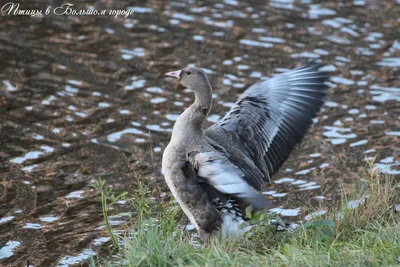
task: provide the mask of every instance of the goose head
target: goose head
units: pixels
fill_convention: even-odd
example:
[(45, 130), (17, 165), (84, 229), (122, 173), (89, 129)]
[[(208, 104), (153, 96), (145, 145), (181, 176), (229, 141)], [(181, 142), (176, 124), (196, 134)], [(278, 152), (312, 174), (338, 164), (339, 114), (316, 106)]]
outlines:
[(209, 91), (211, 88), (210, 83), (206, 74), (203, 70), (199, 68), (189, 67), (190, 68), (185, 68), (181, 70), (174, 71), (165, 73), (164, 75), (171, 78), (179, 81), (179, 83), (185, 87), (190, 89), (196, 93), (196, 92), (200, 93), (203, 91)]

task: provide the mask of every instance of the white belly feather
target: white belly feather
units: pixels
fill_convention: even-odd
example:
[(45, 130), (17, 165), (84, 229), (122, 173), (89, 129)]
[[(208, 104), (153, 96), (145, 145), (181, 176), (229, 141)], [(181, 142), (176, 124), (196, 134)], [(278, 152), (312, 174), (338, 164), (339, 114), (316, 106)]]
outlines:
[(253, 227), (251, 226), (241, 227), (241, 224), (245, 222), (244, 221), (241, 217), (237, 217), (235, 214), (229, 213), (224, 213), (226, 214), (222, 214), (223, 222), (221, 226), (220, 234), (222, 238), (231, 237), (241, 237)]

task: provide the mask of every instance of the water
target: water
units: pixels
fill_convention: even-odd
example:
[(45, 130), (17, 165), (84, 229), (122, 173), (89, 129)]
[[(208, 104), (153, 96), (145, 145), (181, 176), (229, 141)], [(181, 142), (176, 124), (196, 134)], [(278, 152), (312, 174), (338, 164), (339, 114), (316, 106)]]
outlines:
[[(100, 176), (117, 192), (127, 190), (134, 194), (136, 177), (153, 183), (163, 189), (159, 199), (166, 200), (170, 196), (160, 173), (160, 160), (176, 118), (194, 100), (191, 92), (165, 80), (162, 73), (188, 66), (204, 66), (214, 88), (214, 106), (207, 124), (211, 125), (225, 114), (242, 91), (253, 83), (313, 59), (322, 60), (327, 65), (324, 70), (332, 72), (331, 87), (328, 98), (312, 129), (275, 177), (274, 182), (263, 189), (264, 195), (274, 203), (276, 211), (288, 222), (313, 217), (300, 208), (301, 203), (312, 203), (321, 213), (340, 196), (340, 190), (351, 191), (355, 183), (360, 180), (367, 160), (376, 157), (375, 168), (382, 173), (400, 175), (399, 139), (400, 135), (400, 36), (397, 30), (400, 25), (400, 6), (398, 1), (342, 1), (294, 0), (254, 1), (248, 2), (227, 0), (220, 3), (206, 1), (201, 5), (187, 1), (149, 1), (131, 6), (125, 1), (111, 1), (111, 9), (128, 9), (136, 12), (128, 18), (108, 16), (56, 16), (32, 17), (0, 16), (0, 82), (0, 265), (14, 265), (30, 263), (35, 266), (63, 266), (80, 263), (98, 251), (98, 247), (107, 242), (98, 193), (89, 185)], [(121, 201), (110, 213), (115, 228), (122, 227), (128, 219), (117, 215), (132, 209)], [(78, 1), (74, 2), (78, 8), (104, 8), (104, 1)], [(36, 9), (48, 5), (49, 1), (30, 1), (30, 7)]]

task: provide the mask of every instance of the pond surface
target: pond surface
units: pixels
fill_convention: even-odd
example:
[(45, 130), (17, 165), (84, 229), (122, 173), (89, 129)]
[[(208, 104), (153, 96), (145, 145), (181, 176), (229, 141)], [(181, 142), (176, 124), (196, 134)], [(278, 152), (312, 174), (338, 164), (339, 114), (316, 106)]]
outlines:
[[(263, 193), (274, 202), (283, 219), (292, 220), (311, 218), (300, 208), (305, 202), (321, 208), (320, 213), (338, 198), (341, 190), (350, 191), (363, 175), (366, 162), (376, 156), (375, 166), (380, 172), (400, 176), (400, 1), (346, 0), (338, 1), (295, 0), (247, 1), (225, 0), (216, 4), (211, 1), (74, 1), (76, 9), (108, 9), (135, 10), (129, 18), (108, 16), (0, 16), (0, 266), (65, 266), (81, 263), (102, 244), (109, 241), (105, 233), (98, 192), (89, 185), (101, 177), (116, 191), (134, 191), (137, 178), (152, 182), (160, 188), (162, 200), (170, 196), (160, 173), (161, 155), (169, 140), (172, 127), (177, 117), (193, 100), (191, 92), (164, 80), (163, 73), (193, 65), (206, 69), (214, 89), (214, 103), (209, 120), (210, 125), (226, 113), (240, 93), (256, 81), (297, 66), (312, 59), (318, 59), (327, 64), (325, 69), (332, 72), (331, 86), (327, 100), (312, 129)], [(24, 9), (44, 9), (50, 4), (56, 6), (60, 1), (27, 1)], [(127, 209), (123, 201), (111, 219), (113, 225), (122, 225), (126, 221), (117, 214)]]

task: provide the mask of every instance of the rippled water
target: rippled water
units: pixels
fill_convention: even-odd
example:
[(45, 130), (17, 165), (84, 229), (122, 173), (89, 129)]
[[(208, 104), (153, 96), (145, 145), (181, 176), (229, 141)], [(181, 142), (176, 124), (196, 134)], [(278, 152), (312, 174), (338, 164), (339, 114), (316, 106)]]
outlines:
[[(105, 237), (98, 193), (88, 185), (101, 176), (117, 191), (135, 189), (136, 177), (152, 181), (164, 192), (168, 192), (160, 173), (160, 156), (168, 142), (172, 127), (179, 114), (194, 100), (191, 92), (164, 80), (163, 73), (187, 66), (204, 67), (214, 88), (214, 103), (211, 115), (208, 119), (210, 125), (226, 113), (240, 93), (252, 83), (294, 67), (311, 59), (318, 59), (327, 64), (325, 70), (332, 72), (331, 85), (327, 101), (310, 132), (263, 193), (276, 204), (274, 210), (286, 218), (312, 218), (313, 214), (307, 214), (299, 207), (308, 202), (320, 208), (319, 215), (338, 197), (339, 189), (350, 190), (362, 175), (367, 160), (377, 156), (375, 166), (383, 173), (400, 175), (400, 31), (400, 1), (357, 0), (351, 1), (279, 0), (246, 2), (226, 0), (219, 3), (208, 1), (150, 1), (129, 5), (127, 1), (106, 1), (111, 9), (132, 9), (136, 14), (125, 19), (108, 16), (54, 16), (34, 17), (0, 16), (0, 186), (0, 264), (11, 266), (30, 263), (35, 266), (66, 266), (80, 263), (109, 239)], [(126, 222), (126, 216), (118, 216), (127, 205), (121, 201), (110, 221), (116, 226)], [(74, 1), (78, 8), (104, 8), (104, 2)], [(50, 1), (30, 1), (24, 8), (45, 8)]]

